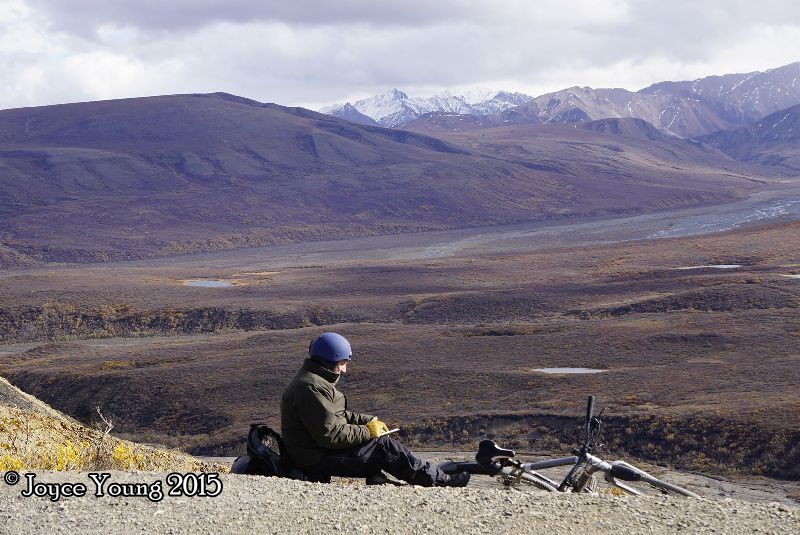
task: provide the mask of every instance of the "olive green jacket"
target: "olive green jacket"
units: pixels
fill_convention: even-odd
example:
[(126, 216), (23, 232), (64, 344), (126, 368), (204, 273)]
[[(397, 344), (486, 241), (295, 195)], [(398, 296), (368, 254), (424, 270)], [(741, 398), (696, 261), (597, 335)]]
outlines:
[(348, 411), (346, 397), (334, 387), (340, 376), (306, 358), (301, 368), (289, 383), (281, 398), (281, 432), (283, 440), (293, 463), (300, 468), (316, 464), (329, 449), (342, 449), (362, 444), (370, 439), (370, 433), (365, 424), (375, 417), (371, 415), (359, 414)]

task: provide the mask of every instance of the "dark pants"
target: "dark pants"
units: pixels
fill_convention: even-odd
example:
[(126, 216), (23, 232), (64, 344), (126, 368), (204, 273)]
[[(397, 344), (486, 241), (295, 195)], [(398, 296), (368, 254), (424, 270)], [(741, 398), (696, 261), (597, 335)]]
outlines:
[(355, 447), (339, 450), (331, 450), (317, 463), (308, 467), (304, 467), (303, 471), (316, 478), (335, 476), (341, 477), (368, 478), (379, 475), (382, 470), (401, 480), (413, 484), (427, 487), (446, 482), (449, 476), (430, 463), (417, 458), (407, 447), (389, 436), (382, 436)]

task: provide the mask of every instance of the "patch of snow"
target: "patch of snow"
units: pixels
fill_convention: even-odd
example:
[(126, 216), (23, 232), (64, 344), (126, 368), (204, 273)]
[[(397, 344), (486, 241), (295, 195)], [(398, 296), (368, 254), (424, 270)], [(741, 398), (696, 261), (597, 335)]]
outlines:
[(346, 106), (350, 102), (345, 102), (347, 103), (337, 103), (325, 106), (316, 110), (322, 113), (327, 113), (338, 110)]
[(469, 104), (477, 104), (497, 97), (501, 91), (489, 88), (481, 87), (475, 87), (460, 92), (460, 96)]
[(783, 118), (776, 123), (772, 125), (772, 128), (774, 128), (778, 126), (778, 125), (789, 117), (789, 114), (786, 114)]
[(679, 113), (679, 110), (677, 110), (673, 116), (673, 117), (668, 126), (667, 125), (667, 129), (671, 128), (672, 125), (677, 117)]
[(733, 91), (747, 81), (751, 79), (755, 75), (748, 75), (732, 87), (729, 92)]
[(199, 287), (209, 287), (213, 288), (224, 287), (230, 287), (235, 286), (233, 283), (225, 280), (203, 279), (190, 279), (182, 281), (184, 286)]
[(758, 106), (759, 102), (760, 94), (760, 90), (757, 85), (753, 90), (745, 94), (743, 100), (753, 102), (753, 107)]

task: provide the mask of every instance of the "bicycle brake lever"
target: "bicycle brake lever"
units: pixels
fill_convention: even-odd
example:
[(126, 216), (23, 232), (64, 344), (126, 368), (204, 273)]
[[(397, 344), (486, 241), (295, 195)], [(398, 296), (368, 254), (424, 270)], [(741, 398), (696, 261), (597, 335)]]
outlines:
[(605, 407), (603, 407), (598, 414), (591, 419), (590, 423), (590, 427), (594, 429), (598, 429), (600, 426), (602, 422), (601, 417), (605, 411)]

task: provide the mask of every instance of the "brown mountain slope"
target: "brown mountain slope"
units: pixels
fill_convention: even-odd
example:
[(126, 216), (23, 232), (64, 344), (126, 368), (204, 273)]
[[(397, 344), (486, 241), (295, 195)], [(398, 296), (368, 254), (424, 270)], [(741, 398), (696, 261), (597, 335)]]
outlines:
[(723, 194), (733, 195), (754, 181), (763, 179), (763, 171), (759, 168), (741, 166), (713, 148), (694, 141), (683, 140), (664, 134), (647, 122), (637, 119), (606, 119), (578, 124), (521, 125), (439, 134), (442, 139), (473, 151), (492, 155), (535, 169), (542, 169), (559, 175), (562, 184), (571, 191), (580, 192), (580, 196), (562, 204), (563, 212), (572, 214), (589, 198), (597, 210), (613, 211), (615, 206), (637, 204), (650, 210), (666, 208), (696, 199), (710, 199)]
[(503, 114), (503, 121), (519, 124), (552, 122), (553, 123), (569, 123), (590, 121), (605, 118), (639, 118), (658, 126), (662, 130), (684, 137), (690, 137), (725, 128), (730, 128), (736, 125), (720, 117), (708, 103), (694, 98), (667, 93), (645, 94), (619, 89), (595, 89), (588, 87), (573, 87), (560, 91), (540, 96), (528, 103)]
[(795, 171), (800, 171), (800, 104), (772, 114), (750, 126), (734, 130), (717, 132), (697, 139), (719, 149), (734, 158), (744, 161), (783, 167)]
[[(449, 142), (411, 132), (358, 125), (303, 109), (264, 104), (224, 94), (152, 97), (0, 111), (0, 258), (9, 266), (41, 261), (100, 261), (301, 240), (538, 220), (561, 215), (580, 216), (644, 211), (678, 205), (721, 201), (737, 195), (736, 187), (745, 186), (741, 165), (667, 139), (647, 140), (662, 157), (636, 156), (646, 146), (639, 141), (617, 151), (621, 137), (572, 127), (524, 134), (523, 153), (517, 151), (518, 138), (501, 129), (488, 144), (455, 137)], [(679, 181), (675, 174), (691, 173)]]
[(718, 118), (739, 126), (749, 124), (778, 111), (796, 105), (800, 102), (800, 85), (797, 80), (800, 75), (800, 62), (795, 62), (790, 64), (764, 71), (710, 76), (689, 81), (668, 81), (657, 83), (637, 92), (643, 95), (673, 95), (677, 98), (686, 98), (704, 103), (713, 109)]

